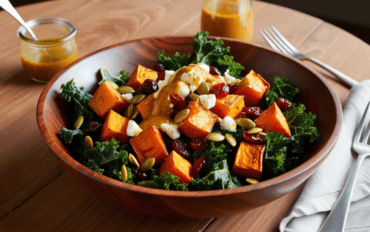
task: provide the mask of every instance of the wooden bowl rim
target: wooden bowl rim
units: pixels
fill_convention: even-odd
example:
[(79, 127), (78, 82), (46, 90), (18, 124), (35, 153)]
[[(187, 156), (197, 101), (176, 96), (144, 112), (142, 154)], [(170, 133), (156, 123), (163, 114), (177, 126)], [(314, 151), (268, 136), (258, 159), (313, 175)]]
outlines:
[(271, 52), (297, 63), (312, 73), (325, 85), (333, 99), (335, 108), (336, 118), (336, 122), (333, 130), (326, 144), (313, 156), (297, 167), (281, 175), (271, 179), (263, 181), (257, 184), (243, 186), (231, 189), (217, 190), (189, 191), (181, 191), (157, 189), (128, 184), (100, 174), (84, 166), (78, 162), (67, 152), (65, 146), (61, 146), (52, 140), (48, 133), (43, 115), (43, 111), (46, 99), (51, 88), (59, 77), (76, 64), (96, 54), (106, 50), (137, 42), (141, 42), (147, 40), (165, 40), (169, 39), (182, 40), (188, 40), (194, 38), (190, 36), (164, 36), (160, 37), (151, 37), (132, 40), (119, 43), (99, 49), (78, 59), (66, 67), (54, 76), (47, 84), (44, 88), (40, 96), (37, 106), (37, 121), (41, 133), (50, 150), (61, 159), (68, 164), (75, 170), (82, 174), (95, 180), (106, 184), (115, 188), (152, 195), (187, 198), (198, 197), (210, 197), (223, 196), (255, 191), (268, 187), (277, 185), (285, 181), (289, 181), (296, 176), (303, 173), (326, 157), (337, 141), (341, 129), (343, 117), (342, 109), (340, 101), (333, 89), (324, 77), (319, 73), (299, 60), (266, 47), (257, 44), (224, 37), (220, 37), (208, 36), (212, 39), (219, 38), (226, 41), (248, 44), (257, 48)]

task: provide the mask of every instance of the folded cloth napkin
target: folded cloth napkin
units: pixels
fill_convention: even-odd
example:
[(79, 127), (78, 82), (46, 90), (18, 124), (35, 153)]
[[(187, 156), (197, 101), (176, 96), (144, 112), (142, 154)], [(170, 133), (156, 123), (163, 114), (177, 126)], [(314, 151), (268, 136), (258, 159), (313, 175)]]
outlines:
[[(343, 125), (337, 142), (330, 154), (317, 170), (310, 178), (307, 182), (300, 196), (289, 215), (280, 222), (280, 232), (299, 232), (318, 231), (330, 211), (338, 198), (352, 169), (357, 155), (351, 149), (353, 137), (358, 124), (370, 99), (370, 80), (365, 80), (358, 85), (352, 88), (351, 93), (344, 109)], [(346, 226), (346, 231), (370, 231), (370, 158), (366, 158), (363, 163), (352, 195), (350, 208)]]

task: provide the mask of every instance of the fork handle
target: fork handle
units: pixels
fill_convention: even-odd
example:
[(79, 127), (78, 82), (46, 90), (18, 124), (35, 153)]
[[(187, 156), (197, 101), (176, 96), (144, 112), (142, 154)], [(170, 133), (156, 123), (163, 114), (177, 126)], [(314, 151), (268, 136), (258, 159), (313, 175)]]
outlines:
[(350, 87), (352, 87), (358, 85), (359, 83), (346, 75), (333, 68), (318, 60), (314, 58), (308, 57), (307, 58), (307, 59), (317, 64), (323, 68), (327, 70), (338, 77), (341, 80), (345, 83)]
[(353, 191), (360, 168), (366, 156), (367, 155), (359, 155), (356, 161), (356, 163), (351, 172), (350, 178), (347, 181), (340, 195), (331, 211), (328, 216), (319, 230), (319, 232), (329, 232), (334, 231), (339, 232), (344, 232), (344, 230), (349, 208), (351, 196)]

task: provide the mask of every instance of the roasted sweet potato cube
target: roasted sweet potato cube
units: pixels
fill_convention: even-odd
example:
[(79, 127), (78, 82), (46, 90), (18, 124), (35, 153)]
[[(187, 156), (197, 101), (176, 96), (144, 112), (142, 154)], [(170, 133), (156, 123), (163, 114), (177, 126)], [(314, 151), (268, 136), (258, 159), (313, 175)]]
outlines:
[(261, 128), (266, 132), (277, 132), (282, 134), (286, 137), (291, 137), (291, 132), (288, 124), (285, 117), (276, 103), (272, 104), (268, 109), (263, 112), (262, 112), (261, 116), (257, 118), (254, 122), (255, 122), (256, 126)]
[(211, 111), (219, 116), (219, 117), (223, 119), (224, 117), (229, 116), (234, 119), (235, 118), (241, 113), (244, 106), (244, 97), (239, 95), (234, 95), (230, 94), (223, 98), (217, 98), (216, 100), (216, 104), (211, 110)]
[(130, 143), (132, 146), (137, 156), (139, 164), (142, 164), (146, 159), (151, 158), (155, 158), (155, 165), (161, 164), (164, 160), (164, 159), (168, 157), (168, 153), (164, 142), (160, 132), (154, 125), (147, 130), (142, 133), (136, 137), (130, 139)]
[(129, 138), (126, 132), (129, 119), (128, 119), (124, 117), (112, 110), (110, 110), (106, 119), (103, 126), (100, 137), (100, 141), (110, 141), (113, 137), (118, 141), (122, 143), (123, 143), (127, 142), (128, 138)]
[(265, 145), (260, 145), (250, 144), (246, 142), (241, 142), (236, 155), (234, 164), (233, 169), (234, 174), (241, 176), (255, 179), (260, 181), (262, 174), (263, 160), (265, 149)]
[(192, 178), (190, 174), (192, 166), (191, 163), (182, 157), (174, 151), (172, 151), (170, 155), (164, 161), (161, 165), (159, 170), (159, 174), (160, 176), (165, 173), (170, 173), (174, 175), (179, 177), (180, 179), (179, 183), (184, 183), (189, 184), (192, 180)]
[(204, 138), (211, 132), (214, 125), (218, 117), (210, 111), (202, 107), (200, 103), (195, 101), (191, 101), (186, 108), (190, 110), (190, 112), (186, 119), (180, 122), (178, 127), (179, 131), (188, 137), (194, 139), (200, 139)]
[(235, 92), (235, 94), (244, 96), (245, 106), (255, 106), (259, 104), (261, 99), (265, 93), (269, 90), (270, 86), (268, 82), (265, 80), (258, 74), (251, 70), (242, 80), (239, 85)]
[(157, 72), (140, 65), (139, 64), (131, 75), (126, 85), (130, 86), (136, 90), (141, 86), (146, 79), (150, 79), (156, 81), (158, 76)]
[(108, 82), (104, 82), (95, 92), (92, 98), (89, 102), (88, 104), (94, 111), (97, 114), (102, 118), (106, 118), (110, 110), (115, 110), (113, 111), (119, 112), (125, 109), (129, 104), (129, 103), (123, 100), (122, 97), (118, 91)]
[(154, 101), (155, 103), (154, 93), (147, 97), (138, 104), (136, 106), (141, 115), (143, 119), (146, 119), (152, 112)]

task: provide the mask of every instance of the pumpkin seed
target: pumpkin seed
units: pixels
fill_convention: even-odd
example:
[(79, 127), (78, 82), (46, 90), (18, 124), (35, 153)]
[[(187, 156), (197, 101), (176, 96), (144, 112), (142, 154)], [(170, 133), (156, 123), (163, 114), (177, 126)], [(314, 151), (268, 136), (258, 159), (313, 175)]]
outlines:
[(235, 120), (236, 124), (240, 126), (245, 129), (249, 130), (250, 129), (255, 128), (255, 123), (251, 120), (247, 118), (239, 118)]
[(141, 172), (145, 172), (149, 170), (154, 166), (155, 162), (155, 158), (151, 157), (153, 158), (150, 158), (144, 161), (140, 167), (139, 170)]
[(109, 81), (105, 81), (108, 82), (114, 89), (118, 90), (119, 88), (119, 87), (116, 83)]
[(224, 140), (225, 138), (222, 134), (215, 132), (214, 133), (210, 133), (206, 138), (211, 141), (216, 142), (220, 142)]
[(188, 95), (190, 96), (189, 97), (191, 100), (199, 102), (200, 100), (198, 99), (200, 99), (199, 95), (195, 94), (196, 93), (192, 93)]
[(178, 123), (186, 119), (188, 116), (190, 112), (190, 110), (188, 109), (184, 109), (180, 111), (175, 115), (174, 120), (174, 122)]
[(128, 86), (121, 86), (118, 90), (121, 94), (134, 93), (135, 91), (132, 87)]
[(84, 142), (85, 147), (88, 149), (92, 149), (94, 146), (92, 138), (90, 136), (86, 136)]
[(259, 181), (252, 178), (246, 178), (246, 182), (248, 182), (250, 184), (255, 184), (259, 183)]
[(77, 129), (80, 128), (83, 123), (84, 119), (85, 118), (81, 115), (82, 116), (79, 116), (75, 122), (74, 126), (76, 130)]
[(222, 118), (218, 117), (217, 118), (216, 122), (219, 124), (223, 123), (222, 122)]
[(127, 179), (127, 170), (125, 165), (122, 165), (121, 172), (122, 183), (123, 181), (124, 183)]
[(267, 133), (263, 132), (261, 132), (257, 133), (264, 137), (267, 137)]
[(137, 160), (133, 154), (132, 156), (131, 152), (128, 157), (129, 158), (129, 162), (134, 165), (138, 168), (140, 167), (140, 166)]
[(202, 82), (198, 88), (198, 92), (201, 94), (208, 94), (210, 91), (209, 84), (208, 86), (207, 82)]
[(130, 104), (127, 108), (124, 113), (124, 117), (128, 118), (129, 120), (131, 118), (134, 106), (133, 104)]
[(139, 112), (137, 108), (135, 107), (134, 107), (130, 118), (133, 119), (134, 119), (138, 116)]
[(146, 96), (142, 94), (141, 94), (134, 96), (129, 102), (132, 104), (136, 104), (143, 100)]
[(264, 129), (260, 128), (255, 127), (255, 128), (250, 129), (246, 132), (249, 134), (254, 134), (264, 131), (262, 130)]
[(236, 140), (232, 135), (227, 133), (226, 135), (225, 133), (225, 137), (228, 143), (233, 147), (235, 147), (237, 145), (237, 141)]

